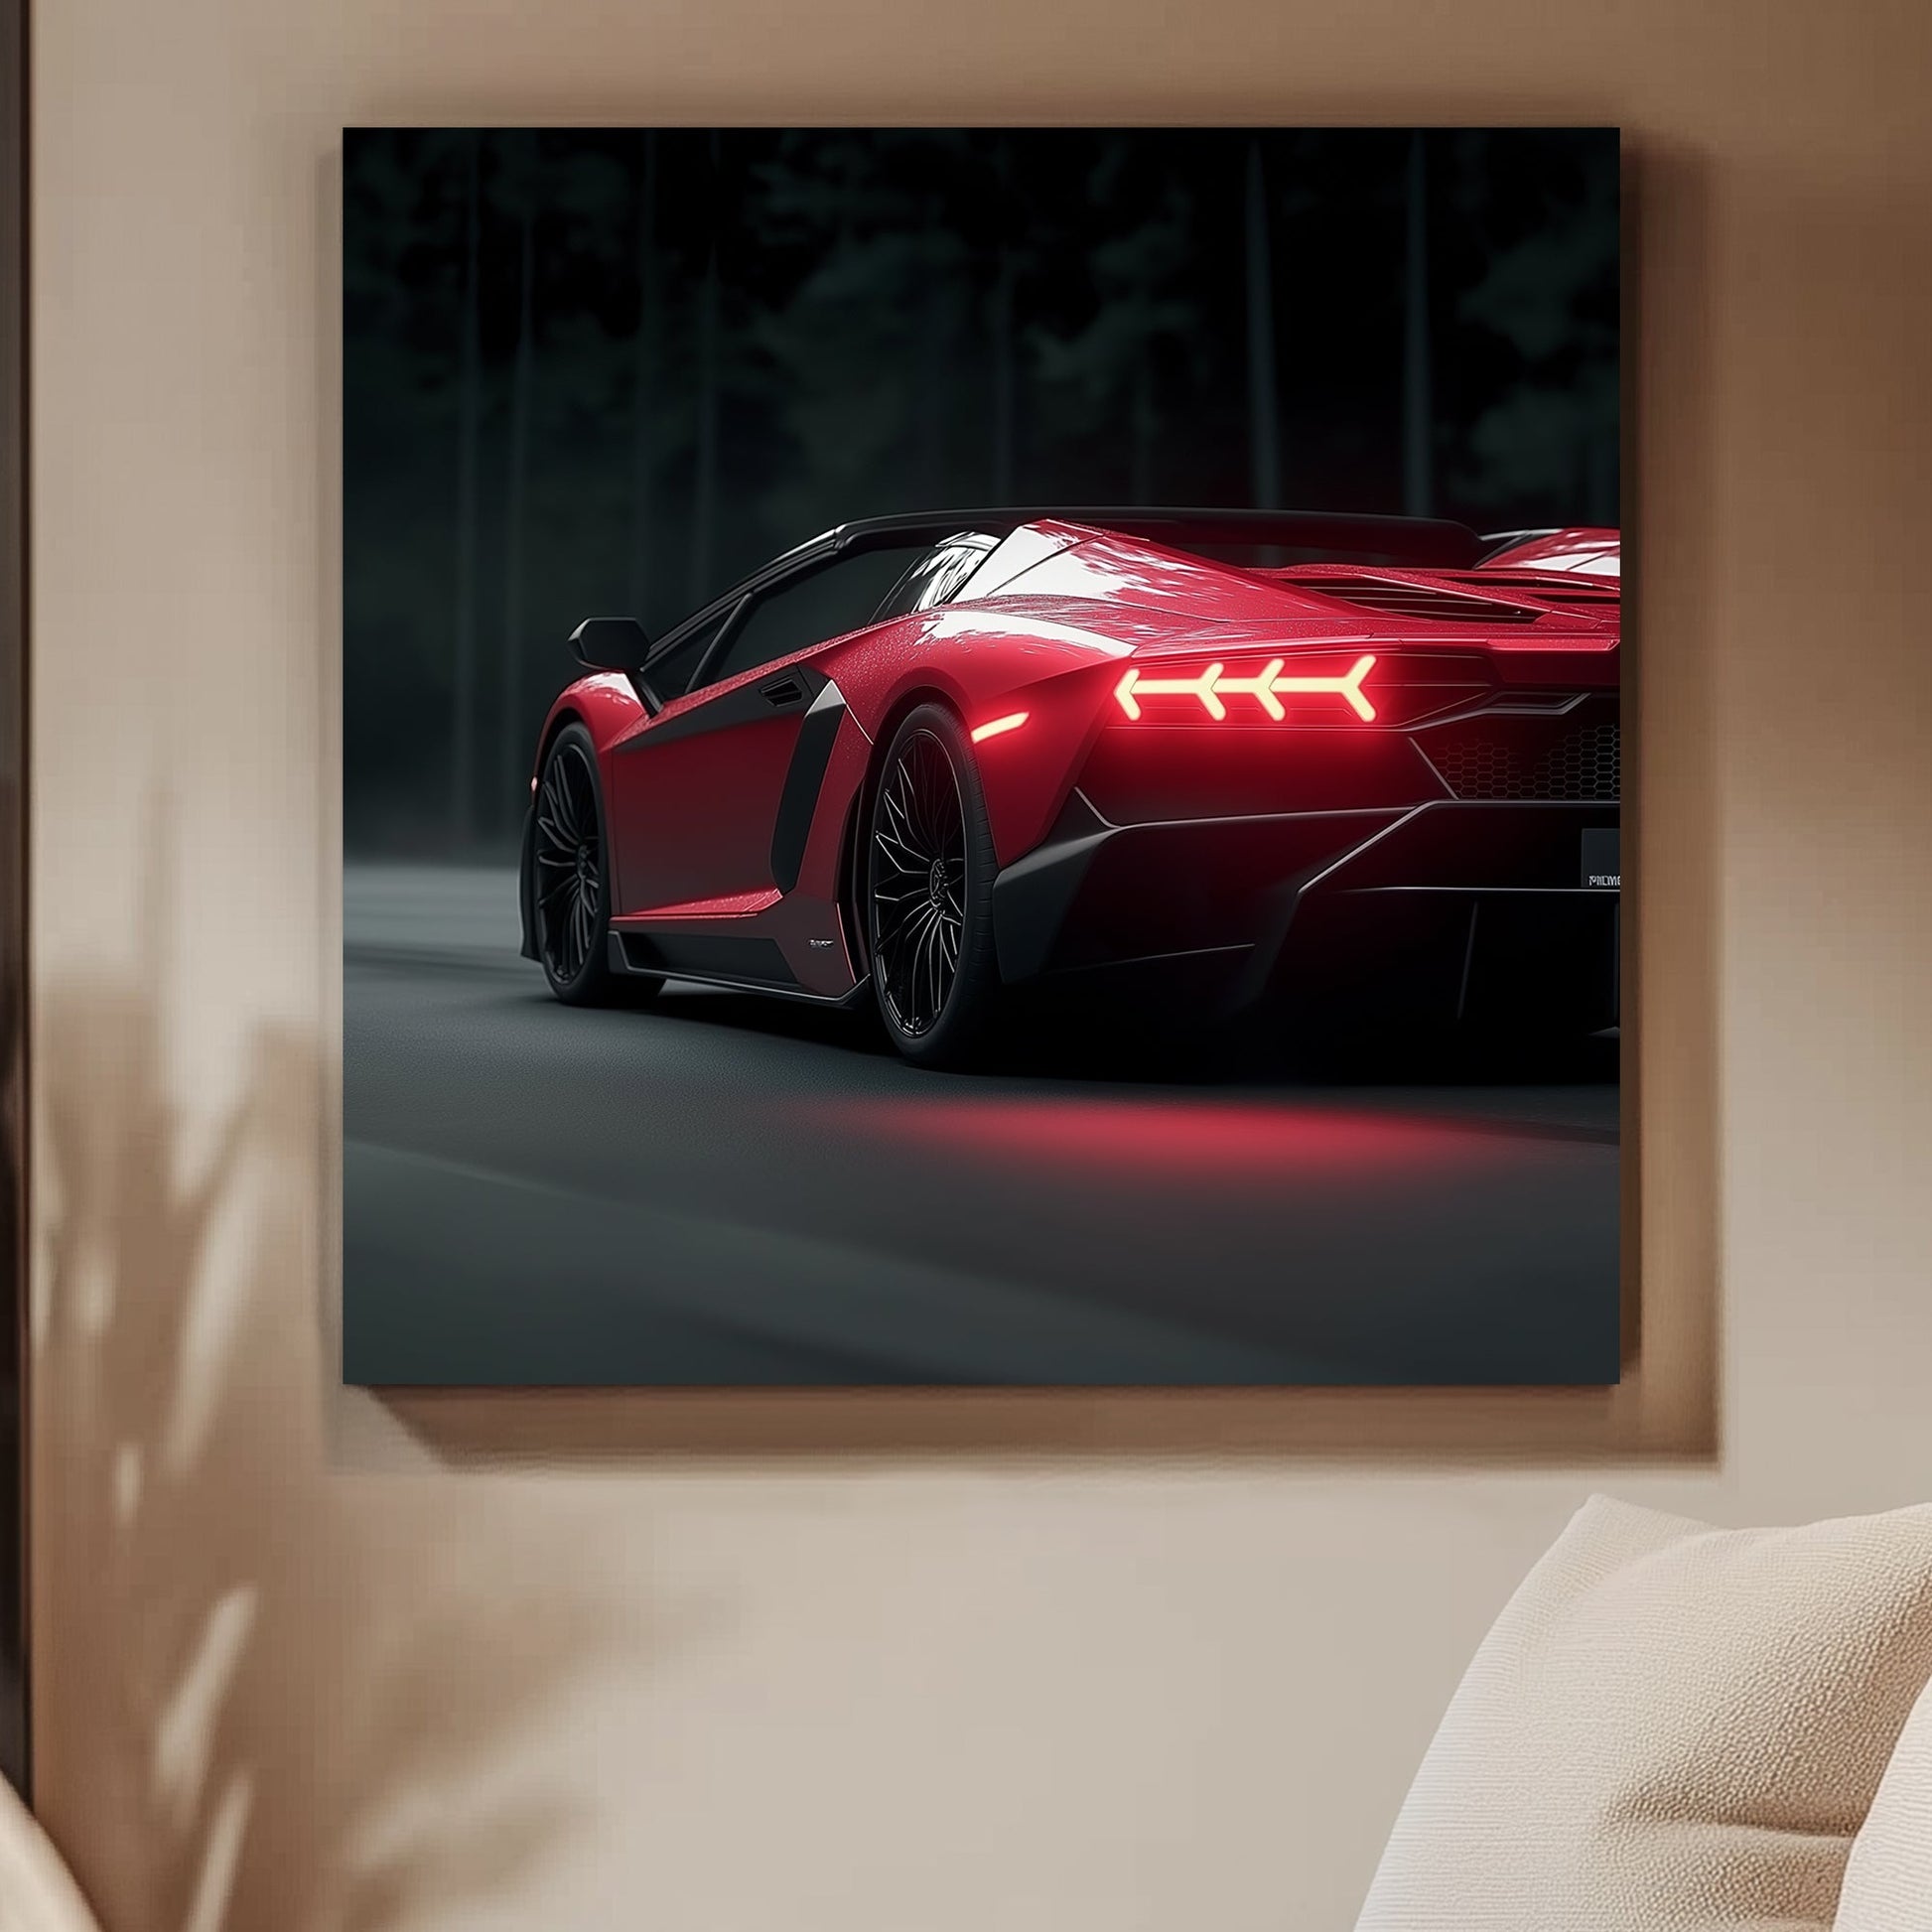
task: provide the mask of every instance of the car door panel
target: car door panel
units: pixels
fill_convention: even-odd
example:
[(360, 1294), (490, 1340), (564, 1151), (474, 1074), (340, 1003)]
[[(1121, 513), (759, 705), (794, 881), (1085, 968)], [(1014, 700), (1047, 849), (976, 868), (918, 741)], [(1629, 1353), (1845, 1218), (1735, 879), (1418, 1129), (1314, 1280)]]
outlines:
[[(732, 610), (693, 675), (709, 681), (642, 722), (616, 747), (611, 759), (621, 872), (616, 888), (621, 917), (790, 891), (797, 881), (817, 791), (840, 718), (814, 712), (828, 681), (813, 661), (824, 651), (874, 622), (881, 597), (902, 572), (905, 552), (925, 549), (924, 542), (806, 562), (788, 576), (752, 591)], [(802, 739), (808, 757), (796, 776), (793, 762)]]
[(660, 908), (759, 892), (772, 886), (772, 839), (788, 770), (805, 717), (825, 679), (807, 664), (753, 670), (739, 680), (691, 695), (640, 723), (612, 750), (613, 788), (621, 866), (617, 888), (621, 913), (634, 915)]

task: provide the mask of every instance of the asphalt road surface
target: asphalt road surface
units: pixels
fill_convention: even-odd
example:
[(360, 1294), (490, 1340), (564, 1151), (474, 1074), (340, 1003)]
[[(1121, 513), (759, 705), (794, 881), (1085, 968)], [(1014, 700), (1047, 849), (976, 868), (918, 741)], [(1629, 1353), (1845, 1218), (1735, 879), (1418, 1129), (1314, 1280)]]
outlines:
[(1428, 1079), (1312, 1083), (1259, 1067), (1229, 1073), (1136, 1053), (1099, 1073), (1090, 1041), (1069, 1055), (1037, 1041), (991, 1074), (922, 1074), (888, 1052), (871, 1018), (674, 985), (653, 1008), (578, 1011), (551, 1002), (536, 966), (516, 957), (514, 878), (485, 871), (357, 866), (345, 881), (345, 1375), (350, 1382), (388, 1384), (1003, 1384), (1608, 1382), (1617, 1373), (1618, 1099), (1610, 1064), (1479, 1086)]

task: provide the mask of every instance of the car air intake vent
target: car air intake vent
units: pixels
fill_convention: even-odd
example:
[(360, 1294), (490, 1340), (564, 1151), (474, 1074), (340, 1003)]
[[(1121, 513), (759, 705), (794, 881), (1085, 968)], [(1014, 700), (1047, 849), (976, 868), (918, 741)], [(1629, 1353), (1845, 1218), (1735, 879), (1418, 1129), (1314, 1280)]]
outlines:
[(1615, 802), (1620, 796), (1619, 723), (1609, 720), (1561, 728), (1554, 722), (1505, 726), (1497, 722), (1478, 721), (1422, 735), (1419, 741), (1431, 762), (1457, 799), (1472, 801), (1525, 800)]
[(1533, 623), (1544, 614), (1537, 610), (1478, 596), (1442, 591), (1427, 585), (1365, 576), (1311, 575), (1298, 578), (1299, 587), (1388, 616), (1439, 620), (1482, 626)]

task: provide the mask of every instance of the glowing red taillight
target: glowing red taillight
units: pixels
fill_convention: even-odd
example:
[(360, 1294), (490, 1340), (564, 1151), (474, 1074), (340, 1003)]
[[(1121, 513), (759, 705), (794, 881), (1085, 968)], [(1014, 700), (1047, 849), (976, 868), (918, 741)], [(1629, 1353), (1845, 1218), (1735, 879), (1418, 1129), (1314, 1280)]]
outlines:
[(1332, 675), (1285, 675), (1286, 658), (1273, 659), (1253, 676), (1229, 676), (1221, 662), (1211, 663), (1193, 677), (1150, 678), (1131, 665), (1115, 687), (1114, 697), (1129, 721), (1143, 718), (1141, 697), (1188, 697), (1197, 701), (1210, 719), (1221, 722), (1229, 717), (1227, 698), (1253, 699), (1269, 719), (1280, 723), (1287, 715), (1282, 696), (1333, 694), (1344, 699), (1359, 720), (1370, 721), (1376, 716), (1375, 707), (1362, 690), (1363, 681), (1376, 662), (1374, 654), (1364, 654), (1344, 673)]

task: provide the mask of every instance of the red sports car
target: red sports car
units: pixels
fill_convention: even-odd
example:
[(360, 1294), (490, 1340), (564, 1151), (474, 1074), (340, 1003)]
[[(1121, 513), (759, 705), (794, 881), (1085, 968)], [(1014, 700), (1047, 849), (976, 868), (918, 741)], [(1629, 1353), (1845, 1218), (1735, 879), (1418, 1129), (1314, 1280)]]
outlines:
[(541, 729), (522, 858), (523, 943), (560, 999), (577, 1004), (680, 978), (839, 1006), (873, 998), (897, 1048), (920, 1064), (967, 1061), (1006, 987), (1050, 981), (1207, 1016), (1270, 998), (1389, 1022), (1530, 1022), (1595, 1032), (1616, 1023), (1619, 771), (1617, 532), (1578, 529), (1491, 537), (1436, 520), (1226, 511), (1010, 510), (876, 518), (843, 525), (774, 560), (653, 643), (632, 619), (587, 619), (571, 639), (586, 672), (560, 694)]

